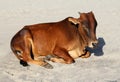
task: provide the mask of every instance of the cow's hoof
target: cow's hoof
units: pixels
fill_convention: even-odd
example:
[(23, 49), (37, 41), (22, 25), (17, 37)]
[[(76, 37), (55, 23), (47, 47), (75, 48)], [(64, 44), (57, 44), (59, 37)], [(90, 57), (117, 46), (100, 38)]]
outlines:
[(48, 69), (53, 69), (53, 66), (50, 64), (48, 63), (43, 66), (44, 67)]
[(74, 58), (73, 60), (66, 61), (66, 64), (70, 64), (75, 63), (75, 62)]
[(29, 66), (28, 63), (22, 60), (20, 60), (20, 64), (24, 66), (24, 67)]

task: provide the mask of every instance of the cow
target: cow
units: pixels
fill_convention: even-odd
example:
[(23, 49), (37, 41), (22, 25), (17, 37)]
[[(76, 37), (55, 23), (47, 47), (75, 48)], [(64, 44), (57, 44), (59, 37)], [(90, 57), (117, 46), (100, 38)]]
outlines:
[[(88, 33), (86, 35), (87, 29), (84, 29), (84, 24), (83, 24), (75, 18), (71, 17), (70, 17), (65, 18), (65, 19), (58, 22), (47, 23), (43, 23), (31, 25), (27, 25), (23, 27), (20, 31), (16, 33), (14, 37), (12, 39), (10, 45), (12, 50), (16, 57), (20, 60), (20, 64), (24, 65), (22, 66), (26, 66), (30, 65), (28, 63), (36, 64), (46, 68), (53, 68), (52, 65), (45, 61), (45, 58), (48, 56), (48, 58), (50, 58), (51, 61), (63, 63), (70, 64), (75, 62), (74, 59), (79, 57), (86, 53), (85, 48), (85, 47), (89, 45), (90, 41)], [(51, 57), (49, 57), (50, 56), (48, 55), (53, 56)]]

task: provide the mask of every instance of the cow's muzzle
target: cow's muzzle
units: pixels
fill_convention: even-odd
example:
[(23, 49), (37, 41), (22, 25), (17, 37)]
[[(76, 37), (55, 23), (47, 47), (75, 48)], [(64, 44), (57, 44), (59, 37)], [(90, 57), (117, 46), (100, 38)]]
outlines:
[(92, 43), (93, 48), (97, 46), (98, 44), (98, 40), (94, 41)]

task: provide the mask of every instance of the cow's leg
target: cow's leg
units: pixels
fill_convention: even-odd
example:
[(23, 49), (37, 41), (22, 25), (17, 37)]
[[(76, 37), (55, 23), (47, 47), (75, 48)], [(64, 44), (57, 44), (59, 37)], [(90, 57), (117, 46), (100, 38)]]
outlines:
[[(51, 60), (55, 62), (63, 62), (63, 63), (69, 64), (75, 62), (74, 59), (70, 56), (69, 53), (64, 49), (59, 48), (58, 47), (54, 49), (53, 54), (59, 57), (62, 58), (62, 59), (59, 59), (59, 58), (54, 58)], [(62, 60), (62, 59), (64, 59)], [(64, 61), (63, 60), (64, 60)]]
[(49, 69), (52, 69), (54, 67), (52, 65), (42, 60), (29, 60), (31, 61), (27, 61), (32, 64), (36, 64)]
[(56, 57), (52, 57), (51, 59), (50, 57), (50, 61), (58, 63), (66, 63), (64, 59)]
[(48, 55), (44, 57), (44, 59), (50, 61), (58, 63), (65, 63), (64, 59), (61, 58), (57, 56), (53, 55)]
[(28, 31), (24, 31), (25, 35), (24, 36), (24, 44), (23, 49), (24, 47), (23, 51), (24, 49), (22, 57), (24, 58), (21, 60), (28, 62), (29, 63), (36, 64), (42, 66), (46, 68), (50, 68), (49, 69), (53, 68), (52, 65), (51, 65), (48, 63), (42, 60), (38, 60), (34, 58), (34, 53), (32, 51), (34, 50), (32, 50), (34, 45), (33, 44), (32, 38), (31, 37)]
[(35, 64), (46, 68), (51, 69), (54, 67), (45, 61), (43, 60), (45, 59), (34, 59), (36, 58), (33, 59), (30, 54), (31, 54), (29, 50), (29, 52), (27, 52), (28, 50), (27, 49), (24, 51), (23, 52), (20, 59), (20, 64), (24, 66), (28, 66), (28, 63)]
[(90, 52), (86, 50), (85, 52), (86, 53), (79, 57), (83, 58), (87, 58), (91, 56), (91, 53)]

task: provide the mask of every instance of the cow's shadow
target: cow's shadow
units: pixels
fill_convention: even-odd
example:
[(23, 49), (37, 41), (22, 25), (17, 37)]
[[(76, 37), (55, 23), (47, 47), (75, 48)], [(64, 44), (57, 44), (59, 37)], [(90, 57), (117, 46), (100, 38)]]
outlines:
[(104, 55), (103, 48), (105, 45), (106, 44), (104, 39), (100, 37), (99, 39), (98, 37), (98, 44), (94, 49), (88, 48), (87, 49), (96, 56), (100, 56)]

